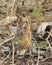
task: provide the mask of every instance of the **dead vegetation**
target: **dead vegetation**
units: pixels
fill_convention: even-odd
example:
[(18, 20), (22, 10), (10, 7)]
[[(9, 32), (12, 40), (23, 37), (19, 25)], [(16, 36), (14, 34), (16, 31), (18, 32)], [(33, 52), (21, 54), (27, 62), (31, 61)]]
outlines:
[(49, 65), (47, 64), (52, 65), (52, 59), (51, 61), (52, 57), (52, 0), (31, 0), (33, 1), (27, 0), (0, 0), (0, 65)]

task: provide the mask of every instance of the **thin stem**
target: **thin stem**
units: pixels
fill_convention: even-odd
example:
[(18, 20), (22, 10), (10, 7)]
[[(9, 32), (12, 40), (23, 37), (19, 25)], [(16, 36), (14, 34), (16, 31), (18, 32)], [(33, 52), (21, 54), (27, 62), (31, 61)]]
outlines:
[(14, 46), (14, 42), (12, 40), (12, 64), (14, 64), (14, 54), (15, 50)]

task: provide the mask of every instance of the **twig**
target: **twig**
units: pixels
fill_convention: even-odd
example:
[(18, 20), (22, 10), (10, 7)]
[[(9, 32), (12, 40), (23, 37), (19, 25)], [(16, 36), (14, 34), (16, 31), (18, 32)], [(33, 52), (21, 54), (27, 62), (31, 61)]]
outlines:
[(1, 64), (8, 58), (12, 51), (10, 51), (8, 55), (6, 57), (1, 63)]
[(51, 58), (52, 58), (52, 56), (48, 57), (45, 57), (47, 58), (40, 60), (40, 62), (43, 61), (45, 61)]
[(12, 40), (12, 64), (14, 64), (14, 54), (15, 50), (14, 43)]
[(1, 46), (5, 43), (15, 38), (13, 37), (11, 38), (10, 38), (4, 41), (0, 46)]
[(36, 40), (35, 38), (35, 41), (38, 48), (38, 54), (37, 65), (39, 65), (40, 53), (39, 45), (38, 44)]
[(48, 44), (51, 51), (52, 51), (52, 48), (50, 43), (49, 40), (48, 40), (52, 32), (52, 28), (46, 40)]
[(12, 5), (11, 14), (12, 16), (13, 14), (14, 7), (16, 0), (14, 0)]

